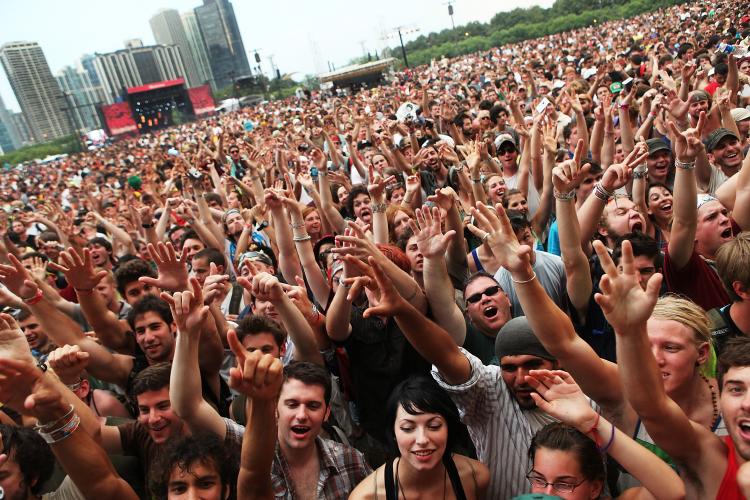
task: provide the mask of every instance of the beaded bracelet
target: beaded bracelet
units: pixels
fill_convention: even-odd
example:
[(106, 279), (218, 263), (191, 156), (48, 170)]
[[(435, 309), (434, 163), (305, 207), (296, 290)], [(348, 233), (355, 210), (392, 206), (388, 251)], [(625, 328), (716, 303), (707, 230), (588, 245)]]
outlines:
[(53, 444), (61, 441), (67, 438), (78, 429), (81, 421), (79, 416), (77, 414), (73, 414), (69, 421), (67, 422), (61, 427), (53, 431), (47, 432), (37, 429), (37, 431), (47, 444)]
[(293, 222), (291, 223), (291, 227), (292, 229), (296, 229), (304, 227), (305, 225), (304, 221), (303, 222), (295, 223)]
[(677, 159), (675, 159), (675, 167), (678, 168), (685, 170), (690, 170), (694, 169), (696, 165), (696, 161), (688, 162), (683, 162)]
[(558, 191), (557, 189), (553, 189), (553, 194), (555, 198), (556, 199), (560, 201), (569, 201), (575, 198), (575, 190), (572, 190), (566, 193)]

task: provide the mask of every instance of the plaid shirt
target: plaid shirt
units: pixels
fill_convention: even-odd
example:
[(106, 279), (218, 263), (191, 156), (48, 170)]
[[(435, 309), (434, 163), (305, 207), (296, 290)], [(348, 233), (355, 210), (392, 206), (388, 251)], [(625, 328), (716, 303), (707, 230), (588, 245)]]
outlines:
[[(370, 474), (372, 470), (366, 462), (363, 454), (353, 447), (317, 437), (316, 442), (320, 466), (317, 490), (317, 498), (329, 500), (346, 499), (357, 484)], [(293, 500), (297, 498), (288, 465), (277, 444), (271, 472), (271, 477), (275, 498)], [(226, 443), (241, 444), (245, 428), (230, 419), (224, 419), (227, 427)]]
[[(362, 453), (352, 447), (318, 437), (316, 443), (320, 465), (316, 498), (330, 500), (339, 499), (346, 499), (359, 482), (369, 475), (372, 471), (366, 462)], [(288, 465), (277, 444), (271, 475), (275, 498), (280, 499), (294, 500), (297, 496)]]

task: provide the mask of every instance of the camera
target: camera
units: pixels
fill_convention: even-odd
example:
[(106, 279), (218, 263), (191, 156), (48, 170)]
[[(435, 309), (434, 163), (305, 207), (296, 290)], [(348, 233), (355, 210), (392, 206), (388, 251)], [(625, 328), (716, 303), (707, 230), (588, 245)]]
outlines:
[(190, 168), (187, 172), (187, 176), (193, 181), (198, 181), (202, 179), (203, 175), (200, 171), (195, 168)]

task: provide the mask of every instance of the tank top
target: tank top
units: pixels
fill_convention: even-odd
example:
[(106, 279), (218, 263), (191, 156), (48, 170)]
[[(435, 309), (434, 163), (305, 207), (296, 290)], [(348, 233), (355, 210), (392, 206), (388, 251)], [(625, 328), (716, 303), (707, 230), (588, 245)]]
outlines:
[[(458, 471), (451, 453), (445, 453), (442, 460), (447, 472), (448, 477), (450, 481), (457, 500), (466, 500), (466, 498)], [(393, 460), (388, 460), (385, 465), (384, 477), (385, 481), (386, 500), (398, 500), (399, 494), (399, 488), (394, 479)]]
[(740, 491), (737, 479), (737, 474), (739, 467), (736, 458), (734, 444), (730, 436), (724, 436), (723, 440), (727, 448), (727, 467), (721, 483), (716, 498), (718, 500), (746, 500)]

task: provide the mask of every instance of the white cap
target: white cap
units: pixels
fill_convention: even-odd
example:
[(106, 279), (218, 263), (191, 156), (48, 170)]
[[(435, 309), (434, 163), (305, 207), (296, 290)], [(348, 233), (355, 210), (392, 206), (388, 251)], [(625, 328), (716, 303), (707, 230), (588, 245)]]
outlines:
[(730, 112), (732, 119), (736, 122), (744, 121), (745, 120), (750, 119), (750, 111), (746, 108), (733, 108)]

